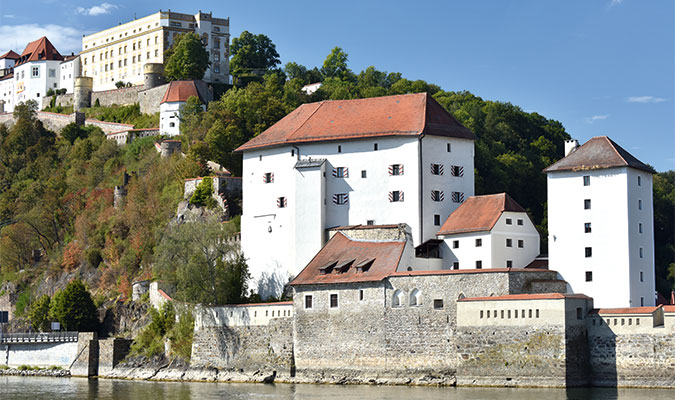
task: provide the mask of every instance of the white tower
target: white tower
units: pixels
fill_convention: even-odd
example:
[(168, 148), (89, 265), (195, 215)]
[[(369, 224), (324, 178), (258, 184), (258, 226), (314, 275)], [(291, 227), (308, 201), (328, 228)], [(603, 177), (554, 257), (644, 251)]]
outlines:
[(594, 137), (578, 148), (573, 141), (566, 142), (566, 156), (543, 171), (547, 173), (548, 196), (549, 267), (559, 272), (568, 283), (568, 290), (593, 297), (595, 306), (599, 308), (653, 306), (655, 301), (652, 176), (654, 170), (634, 157), (607, 137)]

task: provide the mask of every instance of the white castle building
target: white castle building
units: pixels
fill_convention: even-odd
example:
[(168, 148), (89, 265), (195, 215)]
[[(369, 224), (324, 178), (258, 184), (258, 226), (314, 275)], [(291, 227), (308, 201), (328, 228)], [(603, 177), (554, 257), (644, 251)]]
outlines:
[(546, 169), (548, 190), (549, 267), (559, 272), (569, 285), (569, 291), (588, 295), (594, 298), (596, 307), (628, 307), (651, 306), (655, 304), (654, 251), (652, 181), (653, 169), (640, 161), (607, 137), (594, 137), (579, 148), (576, 141), (566, 142), (566, 156)]
[(205, 110), (207, 102), (211, 100), (213, 96), (209, 91), (207, 85), (202, 81), (171, 81), (160, 103), (160, 128), (159, 133), (162, 135), (175, 136), (180, 134), (180, 130), (181, 108), (186, 104), (189, 97), (197, 97)]
[(229, 83), (229, 18), (214, 18), (211, 13), (183, 14), (169, 10), (156, 13), (82, 37), (82, 75), (93, 78), (93, 91), (116, 89), (116, 82), (120, 81), (134, 85), (142, 85), (144, 80), (143, 70), (145, 64), (152, 63), (163, 64), (166, 52), (172, 45), (176, 35), (192, 31), (200, 36), (209, 54), (210, 65), (202, 79), (208, 82)]
[(3, 107), (5, 112), (11, 112), (18, 103), (34, 100), (40, 104), (42, 99), (50, 89), (54, 90), (60, 88), (60, 78), (61, 64), (64, 58), (45, 36), (28, 44), (20, 56), (16, 58), (16, 53), (10, 51), (3, 56), (0, 65), (5, 71), (10, 71), (0, 78), (0, 101), (5, 103)]
[(466, 198), (474, 195), (474, 134), (462, 125), (427, 94), (412, 94), (355, 100), (327, 101), (302, 105), (271, 127), (239, 148), (243, 155), (243, 177), (242, 247), (254, 279), (272, 277), (283, 285), (306, 265), (326, 242), (326, 229), (348, 225), (375, 225), (405, 223), (409, 225), (415, 247), (435, 237), (442, 223)]

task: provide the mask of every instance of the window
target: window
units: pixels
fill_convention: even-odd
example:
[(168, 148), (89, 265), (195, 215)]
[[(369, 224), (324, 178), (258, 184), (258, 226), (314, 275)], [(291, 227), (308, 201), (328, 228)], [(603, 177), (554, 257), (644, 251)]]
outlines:
[(454, 270), (458, 270), (459, 268), (459, 262), (453, 262), (453, 268)]
[(639, 199), (638, 202), (638, 209), (641, 210), (642, 210), (642, 200)]
[(359, 291), (359, 300), (362, 301), (364, 300), (364, 291), (365, 290), (361, 289)]
[(170, 22), (170, 26), (175, 27), (181, 27), (181, 23), (180, 22), (172, 21)]
[(589, 186), (590, 184), (590, 176), (583, 176), (583, 185), (585, 186)]
[(337, 308), (338, 306), (338, 294), (333, 293), (335, 294), (330, 294), (330, 308)]
[(576, 313), (578, 321), (583, 319), (583, 309), (579, 307), (577, 308), (576, 309)]
[(277, 207), (280, 208), (286, 208), (287, 206), (287, 198), (285, 197), (278, 197), (277, 200)]
[(645, 272), (641, 271), (640, 270), (639, 275), (640, 282), (644, 282), (644, 273)]
[(274, 173), (268, 172), (263, 174), (263, 183), (273, 183), (274, 181)]
[(431, 173), (433, 175), (443, 175), (444, 171), (443, 170), (443, 165), (441, 164), (434, 164), (432, 163), (430, 167)]
[(431, 193), (431, 197), (432, 201), (434, 201), (439, 202), (444, 200), (444, 192), (442, 191), (436, 190), (432, 190)]
[(535, 318), (539, 318), (539, 309), (536, 309), (535, 312)]
[(451, 196), (454, 203), (463, 203), (464, 199), (464, 193), (462, 192), (452, 192)]
[(219, 64), (215, 64), (213, 70), (213, 72), (217, 74), (220, 73), (220, 66)]
[(506, 267), (508, 268), (512, 268), (513, 264), (512, 260), (507, 260), (506, 263)]
[(588, 282), (592, 282), (593, 278), (592, 277), (592, 271), (586, 271), (585, 274), (585, 281)]
[(447, 151), (447, 152), (451, 152), (451, 143), (447, 143), (446, 147)]
[(520, 238), (517, 242), (518, 249), (519, 248), (523, 248), (524, 246), (524, 241), (521, 239)]
[(484, 315), (484, 311), (482, 310), (480, 310), (479, 314), (481, 319), (482, 319)]
[(481, 238), (477, 238), (476, 240), (475, 238), (475, 247), (482, 247), (482, 240)]
[(158, 57), (158, 52), (157, 48), (154, 52), (154, 56), (157, 57)]
[(365, 179), (366, 177), (367, 179), (367, 174), (366, 170), (362, 170), (361, 173), (361, 177)]
[(592, 248), (590, 247), (585, 247), (585, 257), (588, 258), (592, 257)]
[(640, 297), (640, 306), (643, 307), (644, 307), (644, 297)]
[(517, 219), (517, 225), (519, 226), (523, 226), (523, 219)]
[(512, 239), (508, 238), (506, 240), (506, 247), (512, 247)]
[(338, 145), (337, 152), (340, 153), (341, 153), (341, 145)]
[(643, 227), (642, 223), (639, 223), (638, 226), (638, 231), (641, 235), (643, 232)]
[(312, 309), (313, 307), (313, 300), (312, 295), (305, 295), (305, 309)]
[(374, 143), (373, 148), (374, 151), (377, 151), (378, 149), (378, 143)]
[(637, 186), (641, 186), (641, 176), (637, 176)]
[(349, 173), (347, 167), (337, 167), (333, 169), (333, 176), (337, 178), (348, 178)]
[(34, 77), (39, 77), (39, 68), (37, 67), (32, 67), (31, 72), (31, 76)]
[(453, 240), (453, 248), (459, 248), (459, 241), (457, 240)]
[(337, 205), (343, 205), (348, 203), (348, 194), (344, 193), (340, 193), (342, 194), (334, 194), (333, 197), (333, 203)]
[(403, 165), (401, 164), (393, 164), (389, 166), (389, 174), (390, 176), (394, 176), (403, 175)]
[(54, 78), (56, 75), (56, 70), (54, 69), (49, 69), (49, 77)]
[(639, 256), (640, 258), (644, 258), (643, 249), (641, 246), (639, 249)]
[(589, 199), (585, 199), (584, 202), (584, 209), (591, 209), (591, 200)]
[(589, 221), (588, 223), (584, 223), (584, 232), (587, 233), (591, 233), (592, 229), (591, 231), (591, 224)]
[(462, 166), (458, 166), (452, 165), (451, 168), (451, 174), (452, 176), (461, 177), (463, 176), (464, 170)]
[(422, 305), (421, 298), (421, 293), (418, 289), (414, 289), (411, 293), (410, 298), (410, 306), (420, 306)]
[(434, 307), (434, 309), (443, 309), (443, 299), (434, 299), (433, 305)]
[(169, 125), (169, 127), (175, 127), (175, 123), (174, 122), (170, 122)]
[(404, 295), (400, 290), (396, 290), (393, 295), (392, 302), (392, 307), (399, 308), (397, 307), (402, 307), (404, 302)]
[(475, 263), (475, 268), (478, 269), (482, 269), (482, 260), (477, 260)]
[(512, 219), (510, 218), (506, 218), (506, 225), (512, 225)]
[(213, 31), (216, 32), (220, 32), (220, 27), (217, 26), (213, 26)]
[(393, 191), (389, 192), (389, 201), (392, 202), (402, 202), (404, 199), (404, 193), (401, 191)]

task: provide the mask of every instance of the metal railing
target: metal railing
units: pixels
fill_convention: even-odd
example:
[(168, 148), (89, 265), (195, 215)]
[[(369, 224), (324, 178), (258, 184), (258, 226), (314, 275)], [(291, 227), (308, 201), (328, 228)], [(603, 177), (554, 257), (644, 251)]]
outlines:
[(63, 332), (31, 333), (4, 333), (0, 332), (0, 343), (45, 343), (68, 342), (78, 342), (78, 332), (70, 331), (65, 331)]

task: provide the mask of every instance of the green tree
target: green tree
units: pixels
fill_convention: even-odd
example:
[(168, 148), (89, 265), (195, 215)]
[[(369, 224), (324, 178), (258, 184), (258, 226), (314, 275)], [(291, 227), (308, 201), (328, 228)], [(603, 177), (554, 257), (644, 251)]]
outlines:
[(131, 354), (142, 355), (149, 357), (159, 355), (164, 353), (164, 343), (163, 339), (174, 326), (175, 322), (175, 310), (171, 302), (165, 302), (159, 310), (152, 307), (149, 309), (149, 313), (151, 321), (134, 340), (130, 349)]
[(234, 78), (238, 78), (249, 75), (261, 77), (268, 71), (280, 64), (279, 55), (276, 50), (276, 47), (269, 37), (263, 34), (256, 35), (244, 30), (239, 37), (232, 40), (231, 51), (230, 72)]
[(655, 254), (656, 288), (663, 295), (668, 298), (671, 290), (675, 290), (675, 171), (672, 170), (658, 173), (653, 176), (654, 214), (654, 236)]
[(53, 298), (50, 305), (50, 315), (61, 324), (64, 330), (75, 331), (96, 331), (99, 324), (97, 310), (89, 292), (82, 281), (78, 280), (73, 280), (63, 290), (56, 293)]
[(85, 138), (88, 132), (80, 126), (74, 123), (71, 123), (62, 128), (60, 135), (72, 144), (74, 143), (76, 139), (81, 138)]
[(212, 202), (213, 186), (213, 180), (209, 177), (204, 177), (201, 182), (197, 185), (193, 194), (190, 199), (190, 203), (194, 205), (199, 207), (207, 205)]
[(190, 32), (175, 36), (173, 45), (167, 51), (165, 56), (164, 74), (168, 81), (179, 80), (193, 80), (202, 79), (206, 70), (209, 65), (209, 56), (204, 44), (197, 34)]
[(175, 285), (177, 300), (197, 303), (214, 304), (237, 303), (243, 300), (247, 291), (246, 281), (249, 275), (245, 259), (235, 244), (228, 240), (234, 233), (232, 224), (222, 224), (213, 216), (202, 223), (189, 222), (168, 227), (155, 251), (155, 274), (161, 279)]
[(349, 69), (347, 64), (348, 60), (348, 55), (341, 47), (334, 47), (324, 61), (321, 72), (325, 78), (337, 78), (343, 80), (355, 81), (355, 77), (352, 71)]
[(36, 302), (32, 304), (29, 314), (29, 318), (34, 329), (44, 332), (49, 331), (51, 327), (50, 324), (50, 297), (47, 295), (42, 295)]

